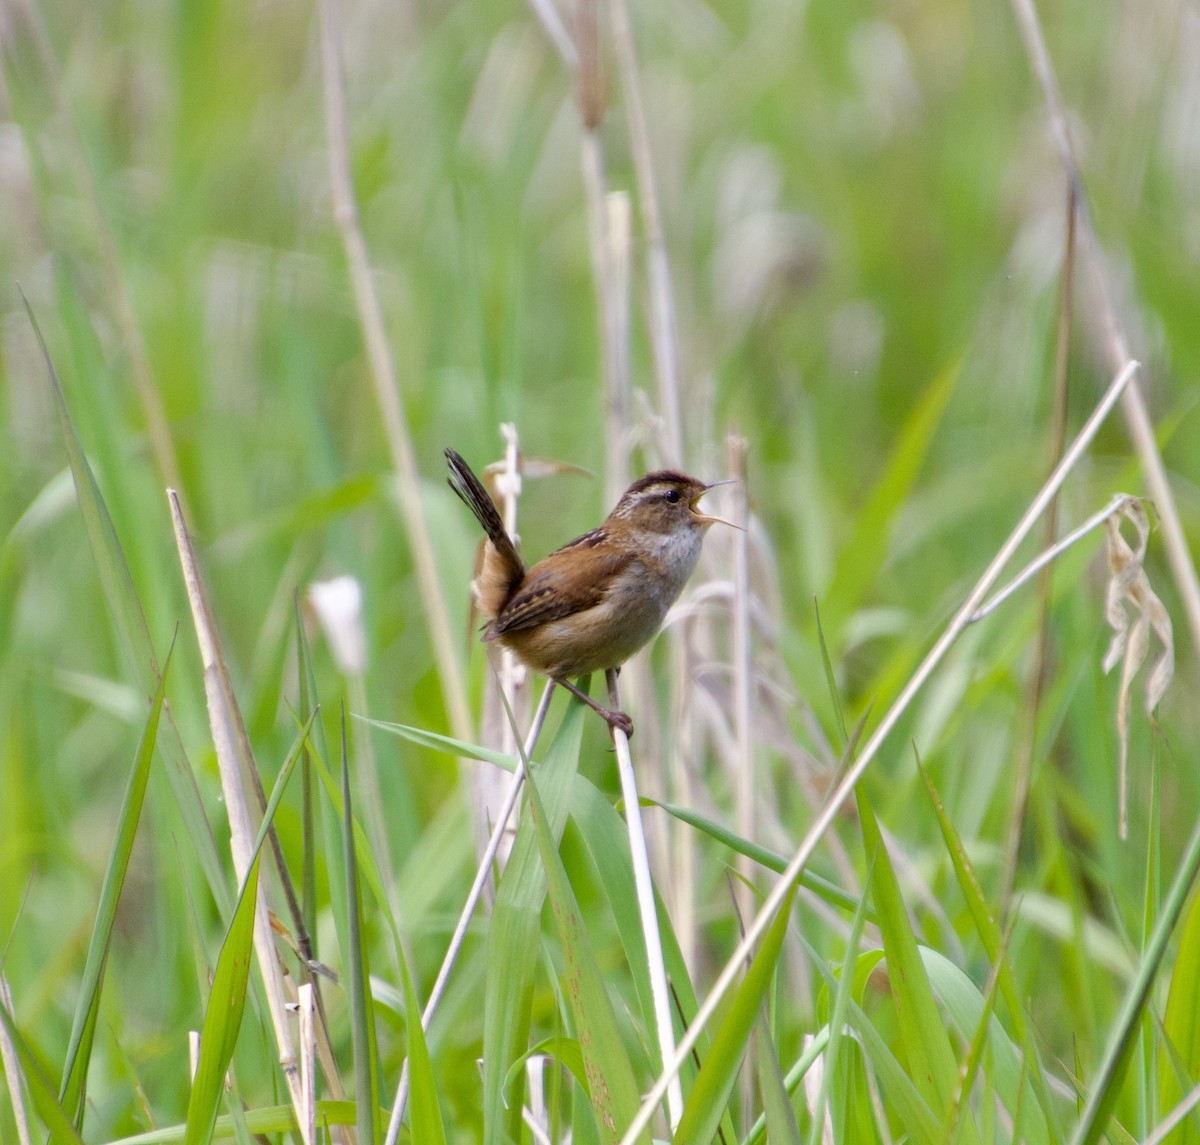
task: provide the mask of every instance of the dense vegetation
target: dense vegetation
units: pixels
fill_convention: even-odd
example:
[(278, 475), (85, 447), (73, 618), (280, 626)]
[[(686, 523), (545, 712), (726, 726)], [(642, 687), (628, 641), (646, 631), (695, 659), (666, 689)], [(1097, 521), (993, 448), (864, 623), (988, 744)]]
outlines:
[[(213, 1132), (300, 1141), (275, 1021), (305, 1056), (307, 1022), (279, 1008), (316, 964), (329, 1048), (315, 1087), (322, 1133), (384, 1137), (404, 1066), (411, 1087), (402, 1140), (619, 1140), (660, 1073), (661, 1052), (612, 746), (599, 719), (555, 698), (504, 874), (491, 878), (426, 1039), (414, 1017), (431, 993), (492, 822), (476, 802), (515, 759), (468, 604), (476, 525), (445, 485), (445, 445), (481, 467), (504, 454), (510, 422), (527, 462), (519, 532), (533, 557), (596, 524), (632, 475), (665, 464), (742, 483), (712, 497), (747, 530), (711, 530), (703, 562), (666, 634), (622, 674), (680, 1038), (799, 848), (804, 876), (781, 914), (769, 910), (682, 1073), (683, 1141), (882, 1141), (1200, 1141), (1200, 912), (1192, 895), (1200, 790), (1194, 552), (1200, 529), (1195, 383), (1200, 370), (1200, 14), (1183, 0), (1075, 0), (1040, 12), (1064, 112), (1047, 101), (1028, 4), (592, 3), (140, 3), (16, 0), (0, 6), (0, 380), (3, 384), (0, 582), (0, 1140), (204, 1140)], [(1135, 496), (976, 624), (951, 620), (1117, 377), (1130, 387), (1079, 455), (997, 583), (1125, 493)], [(361, 647), (335, 650), (309, 587), (345, 575), (361, 587)], [(273, 911), (278, 959), (250, 957), (256, 902)], [(924, 657), (948, 629), (958, 637), (907, 702)], [(207, 1031), (192, 1085), (188, 1032)], [(268, 799), (276, 837), (253, 850)], [(863, 772), (835, 816), (829, 795)], [(646, 1132), (668, 1136), (667, 1101)], [(1062, 132), (1079, 166), (1072, 196)], [(262, 887), (238, 898), (248, 866)]]

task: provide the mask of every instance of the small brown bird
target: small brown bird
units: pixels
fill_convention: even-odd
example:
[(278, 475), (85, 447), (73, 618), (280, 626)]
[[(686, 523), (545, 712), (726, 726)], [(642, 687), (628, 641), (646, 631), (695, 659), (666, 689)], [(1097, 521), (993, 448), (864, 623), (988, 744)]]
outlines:
[(446, 448), (451, 487), (473, 512), (487, 535), (481, 571), (471, 584), (477, 605), (488, 621), (481, 639), (509, 647), (525, 665), (552, 678), (593, 708), (612, 726), (632, 735), (632, 722), (626, 713), (601, 707), (569, 679), (620, 666), (655, 635), (697, 563), (705, 530), (713, 523), (729, 523), (697, 512), (696, 504), (711, 485), (670, 469), (651, 473), (632, 483), (604, 522), (526, 569), (489, 493), (459, 454)]

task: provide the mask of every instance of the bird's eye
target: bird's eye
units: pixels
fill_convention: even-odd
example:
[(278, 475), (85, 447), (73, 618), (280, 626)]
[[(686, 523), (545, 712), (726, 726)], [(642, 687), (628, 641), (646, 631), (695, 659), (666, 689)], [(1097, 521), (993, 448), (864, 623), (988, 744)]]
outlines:
[(666, 501), (673, 504), (679, 502), (680, 498), (680, 493), (674, 489), (668, 489), (663, 496)]

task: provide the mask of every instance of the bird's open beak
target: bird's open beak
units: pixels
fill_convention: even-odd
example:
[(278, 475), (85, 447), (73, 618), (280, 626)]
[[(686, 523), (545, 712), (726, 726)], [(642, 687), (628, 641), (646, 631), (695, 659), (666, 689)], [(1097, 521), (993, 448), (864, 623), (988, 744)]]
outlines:
[(690, 508), (696, 520), (703, 525), (722, 524), (741, 530), (741, 527), (724, 518), (702, 514), (697, 511), (697, 503), (709, 490), (721, 486), (736, 483), (736, 479), (727, 479), (708, 484), (691, 502)]

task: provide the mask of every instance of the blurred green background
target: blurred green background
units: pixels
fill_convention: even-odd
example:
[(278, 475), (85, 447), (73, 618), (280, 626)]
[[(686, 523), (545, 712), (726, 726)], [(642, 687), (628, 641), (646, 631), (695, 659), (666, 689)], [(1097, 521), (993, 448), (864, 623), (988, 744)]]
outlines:
[[(163, 489), (179, 483), (259, 760), (272, 771), (293, 735), (293, 592), (316, 578), (351, 572), (364, 584), (372, 715), (449, 731), (331, 200), (315, 9), (279, 0), (105, 3), (4, 0), (0, 97), (0, 512), (0, 950), (19, 1019), (51, 1062), (60, 1062), (113, 822), (144, 711), (87, 548), (40, 356), (16, 284), (36, 311), (162, 654), (181, 625), (169, 697), (223, 853), (225, 833), (199, 669)], [(678, 317), (687, 468), (709, 479), (723, 476), (723, 436), (733, 423), (747, 439), (759, 570), (797, 752), (828, 772), (835, 724), (816, 635), (815, 598), (847, 715), (886, 707), (1032, 496), (1051, 461), (1052, 369), (1067, 189), (1011, 11), (1003, 3), (668, 0), (631, 10)], [(573, 83), (532, 9), (517, 4), (353, 3), (338, 4), (354, 181), (455, 632), (467, 647), (467, 577), (475, 526), (444, 486), (442, 447), (452, 445), (479, 466), (500, 455), (499, 421), (516, 422), (524, 450), (604, 472), (605, 399)], [(1179, 665), (1155, 736), (1133, 700), (1131, 842), (1116, 840), (1115, 682), (1102, 676), (1104, 566), (1097, 537), (1066, 558), (1053, 583), (1049, 671), (1018, 890), (1048, 897), (1066, 929), (1019, 927), (1013, 949), (1047, 1057), (1096, 1059), (1125, 980), (1112, 966), (1138, 944), (1148, 837), (1170, 872), (1200, 804), (1195, 661), (1155, 538), (1149, 576), (1176, 621)], [(1200, 341), (1200, 12), (1181, 0), (1064, 0), (1042, 12), (1094, 211), (1188, 535), (1200, 527), (1200, 446), (1195, 410)], [(969, 634), (866, 780), (879, 813), (944, 911), (924, 923), (952, 951), (961, 906), (906, 744), (915, 742), (983, 872), (997, 883), (1038, 609), (1031, 589)], [(156, 774), (112, 955), (92, 1082), (96, 1133), (115, 1134), (182, 1118), (187, 1096), (185, 1031), (199, 1021), (217, 915), (184, 851), (169, 791)], [(465, 836), (447, 864), (442, 835), (461, 780), (452, 762), (377, 739), (401, 908), (437, 923), (411, 933), (420, 977), (427, 987), (472, 862)], [(610, 188), (635, 191), (631, 373), (654, 405), (644, 256), (621, 82), (606, 48), (605, 154)], [(525, 548), (535, 556), (595, 523), (607, 509), (599, 480), (530, 482), (521, 515)], [(1066, 526), (1142, 483), (1118, 413), (1064, 491)], [(1094, 301), (1081, 281), (1073, 327), (1068, 416), (1078, 427), (1109, 378), (1097, 350)], [(798, 838), (811, 816), (786, 752), (762, 751), (782, 838)], [(447, 1073), (451, 1104), (471, 1104), (468, 1051)], [(1101, 925), (1113, 960), (1100, 962), (1079, 936), (1084, 916)], [(331, 711), (345, 686), (322, 653), (322, 699)], [(1149, 805), (1151, 764), (1160, 767), (1162, 815)], [(294, 846), (297, 815), (284, 807), (279, 825)], [(160, 437), (138, 371), (162, 408)]]

